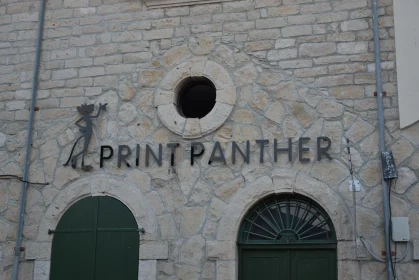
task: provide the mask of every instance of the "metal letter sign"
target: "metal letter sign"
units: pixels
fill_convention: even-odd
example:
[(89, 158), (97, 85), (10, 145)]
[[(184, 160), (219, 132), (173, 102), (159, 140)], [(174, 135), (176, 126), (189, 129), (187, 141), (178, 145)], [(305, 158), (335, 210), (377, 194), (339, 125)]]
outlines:
[[(93, 168), (89, 165), (84, 166), (84, 158), (87, 152), (88, 147), (93, 130), (92, 129), (93, 125), (92, 120), (98, 118), (99, 114), (100, 114), (101, 110), (106, 110), (107, 103), (103, 104), (99, 104), (99, 109), (96, 116), (89, 116), (94, 110), (94, 104), (86, 105), (88, 104), (83, 104), (77, 107), (77, 111), (83, 115), (75, 123), (79, 128), (79, 129), (82, 134), (75, 142), (73, 146), (69, 157), (67, 161), (63, 166), (67, 166), (71, 162), (71, 166), (76, 169), (77, 164), (77, 160), (80, 155), (82, 155), (82, 169), (87, 171)], [(77, 144), (84, 137), (84, 142), (83, 149), (78, 153), (73, 156), (74, 150)], [(85, 126), (83, 126), (79, 123), (83, 121), (85, 122)]]

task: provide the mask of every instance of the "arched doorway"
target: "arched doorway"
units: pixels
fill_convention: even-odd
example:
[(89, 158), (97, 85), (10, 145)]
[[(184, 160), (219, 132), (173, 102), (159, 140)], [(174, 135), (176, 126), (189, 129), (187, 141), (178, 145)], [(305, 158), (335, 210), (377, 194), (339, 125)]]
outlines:
[(71, 206), (63, 215), (53, 233), (50, 280), (65, 280), (76, 279), (80, 280), (109, 279), (138, 280), (139, 240), (139, 230), (135, 219), (130, 210), (119, 200), (105, 196), (83, 198)]
[(309, 279), (336, 280), (337, 276), (336, 234), (331, 219), (323, 209), (312, 200), (300, 195), (271, 195), (258, 203), (248, 211), (240, 227), (238, 243), (239, 255), (239, 280), (305, 280)]

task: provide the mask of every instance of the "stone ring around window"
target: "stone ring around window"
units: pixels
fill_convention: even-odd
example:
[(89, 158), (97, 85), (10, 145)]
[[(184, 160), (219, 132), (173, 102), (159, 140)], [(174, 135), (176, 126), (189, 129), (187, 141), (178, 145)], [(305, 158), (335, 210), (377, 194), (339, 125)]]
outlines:
[[(154, 95), (154, 106), (157, 107), (158, 115), (163, 124), (170, 130), (186, 139), (194, 139), (199, 138), (214, 131), (218, 128), (226, 121), (230, 114), (236, 101), (236, 88), (227, 70), (219, 64), (206, 58), (200, 57), (195, 57), (178, 65), (168, 72), (161, 82)], [(181, 86), (185, 80), (195, 78), (199, 78), (203, 77), (208, 79), (214, 84), (216, 91), (216, 98), (214, 107), (208, 114), (201, 118), (186, 118), (179, 113), (178, 106), (178, 96)]]

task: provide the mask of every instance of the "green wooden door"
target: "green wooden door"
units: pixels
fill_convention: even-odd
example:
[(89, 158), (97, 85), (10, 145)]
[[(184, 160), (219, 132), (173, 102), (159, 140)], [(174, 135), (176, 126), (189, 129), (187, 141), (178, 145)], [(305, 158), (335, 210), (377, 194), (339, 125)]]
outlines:
[(295, 280), (319, 279), (328, 280), (337, 280), (337, 273), (336, 268), (337, 264), (336, 255), (336, 250), (332, 249), (326, 250), (315, 249), (307, 250), (300, 249), (291, 251), (290, 262), (290, 279)]
[(69, 208), (60, 220), (54, 233), (52, 248), (50, 280), (91, 280), (95, 279), (106, 280), (116, 279), (127, 280), (138, 280), (139, 240), (139, 230), (134, 217), (128, 208), (119, 201), (113, 198), (104, 196), (105, 197), (88, 197), (77, 202)]
[(336, 249), (274, 249), (270, 248), (262, 249), (258, 249), (250, 247), (240, 249), (240, 264), (239, 279), (242, 280), (328, 280), (336, 280), (337, 276), (336, 265), (337, 267), (336, 254)]
[(242, 256), (243, 264), (243, 268), (242, 275), (241, 279), (246, 280), (252, 280), (259, 279), (268, 280), (289, 279), (289, 252), (284, 250), (280, 251), (262, 250), (244, 250)]
[(331, 219), (327, 214), (317, 203), (310, 199), (299, 195), (271, 195), (251, 208), (244, 218), (240, 228), (238, 244), (239, 248), (239, 280), (337, 280), (336, 234)]

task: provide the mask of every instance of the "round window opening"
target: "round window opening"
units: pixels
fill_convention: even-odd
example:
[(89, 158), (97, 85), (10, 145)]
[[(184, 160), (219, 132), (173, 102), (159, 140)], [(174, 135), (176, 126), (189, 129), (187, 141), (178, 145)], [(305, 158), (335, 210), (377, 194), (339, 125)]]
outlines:
[(180, 115), (186, 118), (198, 118), (200, 119), (204, 117), (212, 110), (215, 105), (216, 101), (216, 89), (213, 83), (208, 79), (204, 77), (189, 77), (182, 82), (178, 88), (177, 93), (177, 107)]

